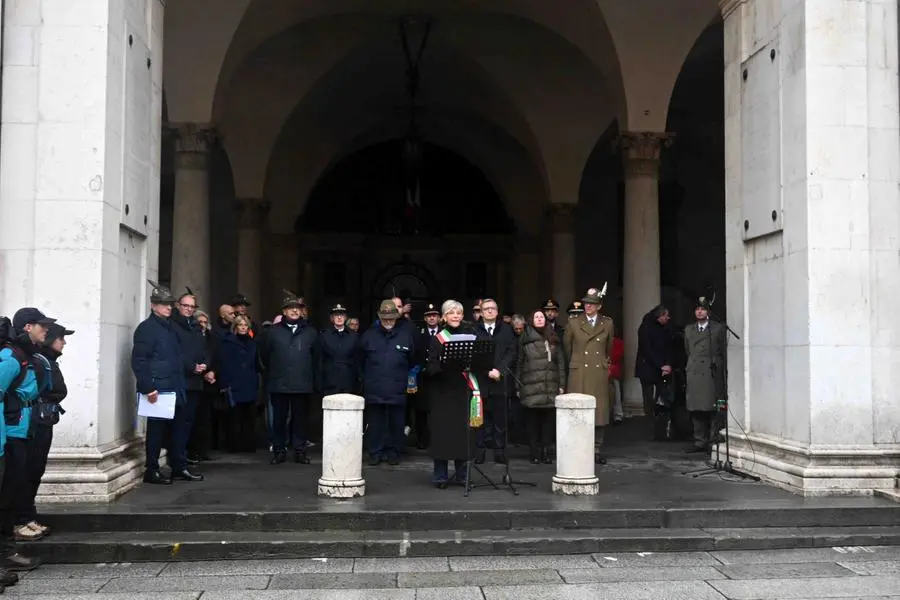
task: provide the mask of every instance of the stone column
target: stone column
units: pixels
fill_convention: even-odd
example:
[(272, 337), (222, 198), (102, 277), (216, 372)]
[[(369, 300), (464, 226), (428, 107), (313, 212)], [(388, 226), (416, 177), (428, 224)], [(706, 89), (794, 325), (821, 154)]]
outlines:
[(207, 126), (188, 123), (173, 126), (170, 130), (176, 141), (175, 164), (175, 186), (173, 220), (172, 265), (172, 290), (178, 296), (188, 285), (197, 295), (200, 303), (209, 306), (210, 250), (209, 153), (215, 137), (213, 130)]
[[(271, 208), (271, 203), (265, 199), (251, 198), (245, 198), (236, 200), (236, 209), (238, 213), (238, 290), (249, 298), (257, 306), (262, 307), (263, 239), (268, 221), (268, 215)], [(268, 318), (261, 314), (256, 314), (255, 320), (260, 322)]]
[(900, 169), (897, 3), (880, 1), (801, 0), (776, 5), (756, 0), (723, 2), (725, 62), (726, 268), (728, 322), (742, 337), (729, 343), (729, 420), (734, 466), (804, 495), (864, 494), (893, 489), (900, 471), (900, 404), (896, 401), (900, 342), (896, 304), (900, 281)]
[(555, 399), (556, 417), (557, 471), (552, 480), (552, 488), (555, 493), (566, 495), (599, 495), (599, 481), (595, 474), (594, 451), (595, 416), (596, 398), (589, 395), (572, 393), (559, 395)]
[(661, 301), (659, 241), (659, 210), (658, 206), (659, 160), (661, 148), (671, 140), (670, 134), (649, 132), (628, 132), (622, 134), (620, 141), (623, 157), (625, 183), (623, 321), (617, 327), (617, 333), (625, 343), (623, 383), (624, 409), (628, 415), (643, 414), (643, 409), (639, 382), (634, 379), (634, 365), (637, 348), (637, 330), (644, 314)]
[(576, 204), (551, 204), (549, 208), (552, 227), (553, 285), (552, 295), (562, 306), (563, 315), (567, 304), (572, 301), (577, 293), (575, 289), (575, 248), (574, 221), (576, 208)]
[(362, 449), (364, 397), (349, 394), (337, 394), (323, 397), (323, 417), (322, 476), (318, 481), (318, 496), (334, 498), (351, 498), (363, 496), (365, 492), (365, 481), (362, 477)]

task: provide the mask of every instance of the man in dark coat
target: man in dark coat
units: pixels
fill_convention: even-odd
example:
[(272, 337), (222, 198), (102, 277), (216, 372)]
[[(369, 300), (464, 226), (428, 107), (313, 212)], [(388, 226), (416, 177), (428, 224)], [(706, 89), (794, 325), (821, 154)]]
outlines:
[(331, 326), (320, 332), (320, 338), (321, 350), (320, 354), (322, 391), (324, 395), (343, 393), (355, 394), (358, 392), (361, 373), (359, 362), (359, 348), (360, 339), (357, 333), (346, 328), (346, 321), (347, 313), (346, 308), (339, 303), (332, 307), (330, 313)]
[[(215, 376), (210, 367), (213, 363), (206, 337), (194, 317), (197, 305), (195, 296), (189, 290), (178, 298), (175, 311), (171, 317), (174, 331), (178, 338), (185, 369), (185, 403), (184, 418), (175, 427), (183, 427), (186, 431), (173, 435), (173, 439), (183, 436), (190, 441), (195, 422), (195, 416), (201, 404), (205, 401), (204, 390), (204, 382), (214, 382)], [(187, 447), (184, 447), (185, 457), (178, 457), (177, 461), (191, 464), (199, 461), (195, 458), (190, 461), (187, 456)], [(170, 453), (180, 452), (181, 448), (171, 448)], [(195, 479), (200, 479), (201, 475), (195, 475)], [(208, 405), (202, 408), (208, 410)]]
[(162, 475), (159, 469), (159, 456), (167, 435), (171, 433), (169, 464), (172, 476), (189, 481), (194, 481), (203, 477), (190, 472), (186, 461), (186, 447), (187, 443), (185, 363), (178, 336), (170, 319), (176, 300), (169, 289), (151, 282), (153, 289), (151, 296), (151, 315), (136, 328), (133, 338), (131, 364), (136, 380), (137, 393), (146, 395), (149, 403), (155, 403), (161, 392), (176, 394), (176, 406), (173, 419), (147, 418), (145, 484), (171, 484), (172, 479)]
[(482, 317), (477, 326), (494, 344), (494, 361), (493, 368), (488, 374), (487, 385), (482, 390), (485, 412), (484, 426), (478, 429), (475, 463), (482, 464), (486, 457), (486, 442), (489, 438), (493, 440), (494, 462), (504, 464), (508, 461), (505, 455), (508, 400), (507, 382), (511, 377), (516, 358), (516, 337), (511, 326), (498, 319), (499, 313), (498, 303), (493, 298), (484, 298), (481, 303)]
[(440, 330), (440, 311), (437, 303), (428, 303), (423, 314), (425, 326), (420, 329), (417, 347), (418, 356), (417, 363), (423, 367), (418, 373), (417, 386), (417, 392), (411, 397), (414, 404), (415, 429), (418, 449), (423, 450), (430, 445), (430, 431), (428, 421), (430, 408), (429, 383), (430, 378), (425, 367), (430, 349), (430, 341)]
[(686, 406), (691, 415), (694, 432), (694, 444), (687, 452), (710, 452), (712, 439), (718, 427), (718, 421), (715, 417), (719, 402), (725, 400), (725, 367), (727, 343), (727, 330), (725, 326), (709, 318), (709, 304), (705, 297), (700, 297), (694, 311), (696, 323), (688, 326), (684, 329), (685, 351), (687, 356), (686, 375)]
[[(658, 305), (645, 315), (638, 329), (638, 345), (635, 364), (635, 377), (641, 381), (644, 415), (649, 416), (663, 416), (662, 412), (670, 407), (657, 406), (666, 382), (672, 374), (672, 335), (669, 327), (670, 313), (664, 305)], [(654, 439), (663, 439), (665, 435), (665, 422), (661, 419), (654, 419)]]
[(364, 333), (360, 345), (361, 360), (363, 367), (363, 392), (366, 402), (368, 430), (366, 434), (370, 465), (374, 466), (385, 460), (392, 465), (398, 465), (403, 445), (407, 386), (409, 371), (415, 361), (415, 344), (414, 335), (410, 328), (396, 326), (398, 320), (403, 320), (399, 311), (392, 300), (383, 300), (378, 311), (379, 322)]
[[(265, 371), (266, 389), (271, 398), (272, 412), (273, 466), (285, 462), (289, 439), (294, 440), (295, 463), (310, 464), (306, 449), (308, 411), (311, 397), (319, 388), (318, 373), (320, 342), (316, 329), (301, 317), (301, 309), (306, 305), (295, 294), (285, 291), (286, 295), (282, 304), (282, 321), (268, 329), (259, 344), (261, 362)], [(290, 413), (291, 433), (289, 438), (287, 425)]]

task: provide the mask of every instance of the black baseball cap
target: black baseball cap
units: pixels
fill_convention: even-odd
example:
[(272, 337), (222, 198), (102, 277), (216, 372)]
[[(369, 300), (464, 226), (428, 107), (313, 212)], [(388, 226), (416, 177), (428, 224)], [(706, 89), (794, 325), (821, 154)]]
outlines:
[(55, 323), (57, 319), (48, 318), (43, 312), (36, 308), (32, 307), (20, 308), (14, 315), (13, 322), (14, 329), (19, 332), (23, 331), (25, 326), (29, 324), (37, 324), (49, 326)]

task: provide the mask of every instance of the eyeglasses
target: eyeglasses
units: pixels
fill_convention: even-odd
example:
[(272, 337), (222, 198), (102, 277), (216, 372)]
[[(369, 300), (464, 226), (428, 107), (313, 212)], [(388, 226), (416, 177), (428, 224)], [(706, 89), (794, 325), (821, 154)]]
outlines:
[(196, 309), (196, 305), (186, 304), (182, 304), (184, 303), (178, 305), (181, 307), (187, 309)]
[(483, 306), (481, 310), (482, 312), (493, 311), (498, 311), (498, 307), (497, 306), (493, 306), (487, 305), (489, 306)]

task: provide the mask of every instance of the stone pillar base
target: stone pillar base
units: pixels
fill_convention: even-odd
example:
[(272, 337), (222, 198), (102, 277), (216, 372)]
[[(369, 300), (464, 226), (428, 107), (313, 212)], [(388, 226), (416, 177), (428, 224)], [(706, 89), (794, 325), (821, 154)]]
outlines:
[[(746, 436), (732, 434), (730, 442), (732, 463), (736, 469), (759, 476), (772, 485), (806, 496), (824, 496), (871, 495), (877, 490), (895, 491), (900, 471), (900, 444), (869, 445), (865, 446), (805, 447), (759, 435), (750, 434)], [(719, 450), (724, 458), (725, 445), (721, 443)]]
[(336, 499), (361, 497), (365, 495), (365, 480), (361, 478), (348, 480), (336, 480), (321, 478), (318, 481), (318, 495), (322, 497), (334, 498)]
[(93, 448), (65, 448), (50, 451), (46, 473), (39, 488), (38, 503), (110, 502), (135, 487), (142, 479), (145, 463), (143, 438), (136, 437), (125, 440), (119, 440), (103, 447)]
[(555, 475), (552, 479), (552, 491), (557, 494), (578, 496), (583, 495), (599, 495), (599, 480), (597, 477), (583, 478), (571, 478)]

